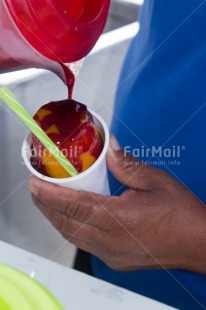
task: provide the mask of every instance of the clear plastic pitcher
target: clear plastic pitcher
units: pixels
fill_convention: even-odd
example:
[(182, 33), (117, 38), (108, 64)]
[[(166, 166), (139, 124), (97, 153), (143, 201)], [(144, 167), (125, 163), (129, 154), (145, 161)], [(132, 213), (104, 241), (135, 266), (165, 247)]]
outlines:
[(104, 28), (109, 8), (110, 0), (15, 0), (0, 0), (0, 73), (23, 69), (32, 67), (49, 69), (59, 75), (62, 80), (64, 80), (64, 72), (59, 63), (70, 63), (81, 59), (87, 55), (93, 47), (101, 34)]

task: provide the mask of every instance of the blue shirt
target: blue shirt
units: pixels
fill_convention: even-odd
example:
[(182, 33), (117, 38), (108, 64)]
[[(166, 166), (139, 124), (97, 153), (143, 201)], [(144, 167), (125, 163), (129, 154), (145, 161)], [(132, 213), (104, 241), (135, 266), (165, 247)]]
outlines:
[[(145, 0), (140, 17), (140, 30), (130, 46), (122, 71), (118, 88), (111, 131), (119, 140), (122, 147), (130, 146), (140, 158), (155, 166), (165, 170), (190, 189), (206, 204), (206, 107), (206, 1), (196, 0), (181, 1), (177, 0)], [(206, 276), (182, 270), (172, 270), (168, 272), (163, 270), (152, 270), (129, 272), (119, 272), (111, 270), (97, 258), (93, 256), (92, 261), (95, 276), (133, 291), (163, 302), (180, 309), (193, 310), (206, 309)], [(111, 192), (116, 195), (122, 192), (119, 188), (120, 184), (110, 175)], [(149, 155), (144, 153), (148, 150)]]

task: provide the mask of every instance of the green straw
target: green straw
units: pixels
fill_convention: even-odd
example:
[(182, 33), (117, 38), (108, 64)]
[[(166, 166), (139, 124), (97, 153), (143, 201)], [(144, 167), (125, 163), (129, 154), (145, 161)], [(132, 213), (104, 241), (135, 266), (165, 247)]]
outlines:
[(74, 176), (78, 174), (78, 172), (64, 155), (48, 136), (41, 128), (25, 109), (23, 107), (18, 101), (15, 97), (7, 88), (3, 87), (4, 88), (0, 88), (0, 98), (2, 98), (5, 102), (14, 112), (19, 118), (30, 130), (41, 142), (51, 153), (57, 160), (64, 169), (72, 176)]

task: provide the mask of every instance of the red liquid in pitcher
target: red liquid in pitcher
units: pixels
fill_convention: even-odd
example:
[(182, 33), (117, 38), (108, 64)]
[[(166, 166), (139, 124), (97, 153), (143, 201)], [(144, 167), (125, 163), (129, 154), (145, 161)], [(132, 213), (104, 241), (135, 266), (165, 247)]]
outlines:
[(64, 81), (63, 71), (59, 63), (70, 63), (82, 59), (88, 54), (95, 44), (102, 32), (107, 18), (110, 0), (48, 0), (44, 1), (36, 0), (0, 0), (0, 72), (6, 72), (35, 67), (38, 68), (44, 68), (52, 71), (58, 75)]
[(36, 0), (23, 0), (19, 1), (11, 0), (5, 0), (14, 21), (21, 32), (26, 39), (36, 50), (47, 58), (60, 63), (74, 62), (84, 57), (89, 53), (101, 34), (105, 25), (109, 7), (110, 0), (48, 0), (44, 1)]

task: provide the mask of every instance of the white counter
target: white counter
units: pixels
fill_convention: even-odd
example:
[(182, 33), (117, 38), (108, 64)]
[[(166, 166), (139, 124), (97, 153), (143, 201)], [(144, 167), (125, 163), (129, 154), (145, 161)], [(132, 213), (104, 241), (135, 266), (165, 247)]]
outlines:
[(118, 287), (76, 271), (64, 266), (60, 265), (38, 256), (7, 244), (0, 241), (0, 262), (14, 267), (30, 275), (40, 282), (50, 290), (62, 304), (66, 310), (133, 310), (131, 309), (139, 310), (164, 310), (175, 309), (165, 305)]

